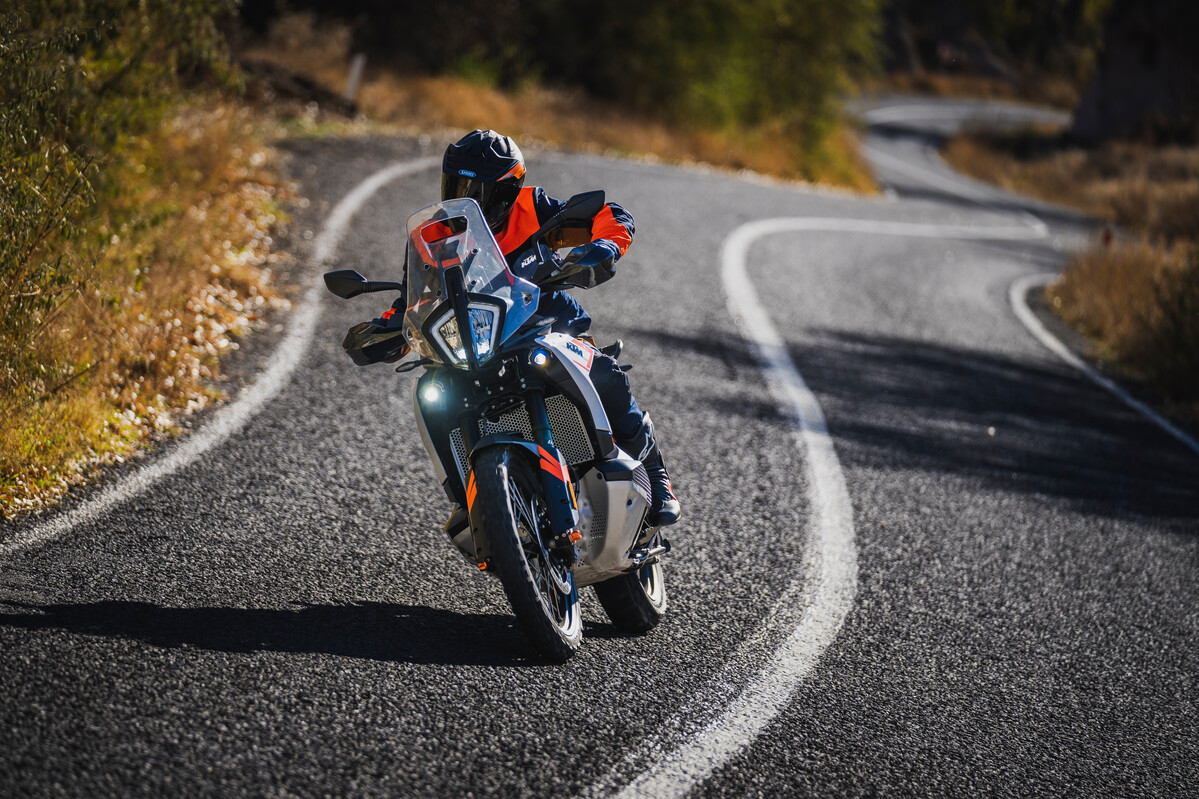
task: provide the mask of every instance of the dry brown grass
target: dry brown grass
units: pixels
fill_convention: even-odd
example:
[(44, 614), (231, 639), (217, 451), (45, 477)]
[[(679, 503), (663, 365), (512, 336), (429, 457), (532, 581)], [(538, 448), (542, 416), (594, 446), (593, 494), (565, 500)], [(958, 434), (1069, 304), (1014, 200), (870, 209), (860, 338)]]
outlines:
[(1074, 208), (1107, 221), (1131, 234), (1130, 241), (1108, 232), (1071, 260), (1060, 281), (1046, 292), (1058, 313), (1096, 343), (1099, 356), (1131, 377), (1149, 382), (1180, 414), (1199, 421), (1199, 147), (1155, 147), (1144, 143), (1114, 142), (1092, 150), (1064, 144), (1054, 132), (1041, 131), (1007, 136), (963, 136), (949, 143), (946, 159), (960, 170), (1004, 187)]
[(1199, 421), (1199, 260), (1193, 247), (1179, 243), (1169, 247), (1144, 241), (1124, 242), (1099, 242), (1074, 258), (1060, 280), (1046, 291), (1056, 311), (1098, 345), (1100, 357), (1117, 365), (1129, 376), (1152, 383), (1180, 414)]
[[(581, 93), (530, 85), (509, 93), (458, 77), (405, 75), (370, 65), (356, 101), (369, 119), (428, 132), (493, 128), (521, 140), (586, 151), (652, 157), (673, 163), (701, 163), (734, 170), (748, 170), (785, 179), (822, 183), (870, 193), (877, 189), (847, 127), (836, 133), (819, 158), (802, 160), (780, 127), (743, 131), (695, 130), (635, 116), (614, 105), (595, 102)], [(336, 25), (319, 28), (313, 16), (300, 13), (284, 16), (272, 31), (266, 44), (245, 51), (244, 56), (271, 62), (308, 76), (339, 92), (345, 87), (349, 71), (348, 37), (340, 34)]]
[(1055, 133), (1044, 131), (1005, 136), (962, 136), (950, 141), (944, 157), (957, 169), (1006, 188), (1074, 208), (1134, 232), (1156, 239), (1199, 242), (1199, 147), (1155, 147), (1142, 143), (1114, 142), (1092, 150), (1059, 144)]
[(270, 227), (276, 222), (277, 184), (255, 123), (246, 111), (213, 101), (188, 105), (140, 145), (141, 158), (131, 158), (113, 180), (117, 187), (95, 222), (97, 237), (61, 248), (65, 256), (92, 264), (85, 287), (67, 302), (37, 341), (39, 362), (67, 364), (69, 374), (0, 392), (0, 514), (6, 516), (46, 505), (100, 465), (129, 457), (144, 440), (173, 431), (179, 416), (203, 407), (218, 394), (212, 383), (221, 353), (236, 347), (236, 339), (254, 327), (270, 305), (283, 303), (269, 285), (269, 265), (280, 256), (271, 253)]
[(1072, 110), (1077, 106), (1080, 96), (1077, 83), (1061, 76), (1032, 75), (1011, 81), (1000, 78), (981, 75), (926, 72), (921, 74), (907, 73), (891, 73), (881, 78), (868, 81), (864, 87), (867, 91), (978, 99), (1015, 100), (1044, 104), (1059, 108)]

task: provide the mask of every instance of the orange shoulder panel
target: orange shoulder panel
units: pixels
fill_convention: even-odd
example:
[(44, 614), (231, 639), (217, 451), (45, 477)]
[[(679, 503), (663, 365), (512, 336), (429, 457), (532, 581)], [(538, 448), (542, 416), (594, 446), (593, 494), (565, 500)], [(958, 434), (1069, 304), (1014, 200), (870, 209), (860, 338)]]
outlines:
[(534, 201), (534, 187), (529, 186), (522, 188), (507, 220), (505, 227), (496, 238), (504, 255), (509, 255), (541, 227), (539, 222)]
[(606, 205), (595, 218), (592, 225), (592, 240), (608, 239), (614, 242), (619, 249), (621, 257), (625, 254), (631, 244), (632, 238), (625, 226), (616, 220), (610, 207)]

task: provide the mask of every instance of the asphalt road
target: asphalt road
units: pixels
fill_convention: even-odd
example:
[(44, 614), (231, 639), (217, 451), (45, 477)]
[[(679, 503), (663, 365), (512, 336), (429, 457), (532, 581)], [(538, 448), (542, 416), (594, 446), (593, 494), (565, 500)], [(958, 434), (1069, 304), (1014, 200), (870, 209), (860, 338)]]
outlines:
[[(664, 624), (642, 639), (621, 636), (585, 594), (585, 647), (567, 666), (541, 663), (516, 628), (497, 582), (467, 567), (440, 532), (447, 505), (427, 463), (408, 408), (410, 377), (352, 365), (338, 345), (346, 327), (378, 313), (386, 299), (320, 297), (313, 338), (283, 388), (223, 441), (136, 495), (28, 545), (41, 519), (0, 528), (0, 796), (197, 795), (316, 796), (607, 795), (637, 781), (632, 793), (711, 796), (976, 795), (1193, 795), (1199, 776), (1199, 457), (1045, 350), (1011, 313), (1006, 289), (1020, 275), (1056, 269), (1087, 225), (1071, 215), (960, 180), (938, 161), (929, 143), (979, 108), (895, 100), (867, 140), (887, 198), (863, 198), (642, 163), (528, 150), (529, 180), (560, 196), (601, 186), (635, 215), (639, 232), (614, 281), (583, 297), (602, 341), (623, 337), (636, 396), (653, 413), (685, 512), (666, 569), (671, 606)], [(761, 235), (747, 249), (749, 279), (826, 421), (836, 475), (848, 496), (851, 575), (830, 578), (813, 536), (826, 508), (792, 412), (773, 395), (755, 349), (728, 309), (723, 244), (744, 224), (764, 219), (829, 220), (808, 230)], [(305, 285), (323, 270), (311, 258), (331, 209), (362, 181), (392, 163), (437, 154), (437, 141), (296, 141), (290, 164), (312, 206), (298, 211), (293, 233)], [(335, 263), (386, 279), (400, 264), (406, 214), (437, 197), (436, 168), (391, 180), (367, 200), (335, 247)], [(790, 676), (773, 706), (729, 713), (779, 663)], [(273, 340), (253, 346), (238, 368), (248, 375), (271, 364)], [(753, 716), (752, 735), (733, 741), (729, 716)], [(828, 639), (796, 637), (818, 615)], [(67, 508), (86, 509), (104, 486), (74, 497)], [(137, 476), (137, 464), (111, 475), (109, 486)], [(148, 459), (162, 464), (185, 440)], [(830, 611), (828, 591), (846, 601)]]

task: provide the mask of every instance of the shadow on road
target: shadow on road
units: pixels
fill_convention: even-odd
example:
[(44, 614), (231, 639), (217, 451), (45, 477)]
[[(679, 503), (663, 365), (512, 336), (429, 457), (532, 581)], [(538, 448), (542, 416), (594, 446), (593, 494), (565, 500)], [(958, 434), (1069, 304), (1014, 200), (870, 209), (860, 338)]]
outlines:
[[(198, 649), (236, 653), (275, 652), (331, 655), (389, 662), (473, 666), (544, 666), (510, 615), (460, 613), (427, 607), (368, 602), (339, 605), (308, 605), (287, 609), (219, 608), (168, 608), (145, 602), (105, 601), (91, 603), (35, 605), (7, 602), (3, 603), (29, 612), (0, 613), (0, 627), (34, 630), (61, 630), (75, 633), (133, 639), (164, 648), (193, 647)], [(586, 634), (603, 638), (610, 628), (604, 625), (589, 625)]]
[[(1064, 497), (1086, 512), (1107, 516), (1132, 514), (1181, 520), (1180, 529), (1199, 530), (1199, 458), (1136, 412), (1066, 367), (1025, 361), (982, 351), (887, 336), (816, 330), (808, 342), (790, 347), (792, 358), (823, 407), (841, 460), (846, 466), (887, 471), (910, 470), (975, 478), (1006, 491)], [(746, 343), (645, 331), (646, 336), (667, 348), (686, 349), (711, 357), (714, 371), (732, 357), (752, 364), (756, 357)], [(747, 384), (746, 396), (733, 401), (713, 396), (706, 400), (730, 416), (762, 418), (765, 413), (780, 416), (764, 385)]]

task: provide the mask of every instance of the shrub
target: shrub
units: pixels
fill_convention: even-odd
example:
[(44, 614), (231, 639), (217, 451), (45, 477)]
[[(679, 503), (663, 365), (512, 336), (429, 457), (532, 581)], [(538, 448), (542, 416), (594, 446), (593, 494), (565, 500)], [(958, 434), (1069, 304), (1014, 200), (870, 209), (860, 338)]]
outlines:
[[(0, 391), (25, 387), (35, 393), (76, 367), (38, 357), (36, 341), (72, 296), (86, 289), (90, 270), (102, 251), (104, 242), (96, 239), (95, 205), (119, 194), (121, 187), (105, 179), (115, 166), (137, 152), (139, 136), (154, 127), (175, 99), (180, 80), (230, 79), (216, 19), (233, 11), (236, 0), (182, 0), (144, 4), (133, 0), (18, 0), (16, 7), (0, 15), (0, 102), (5, 110), (0, 125)], [(62, 245), (91, 236), (79, 250), (66, 251)]]

